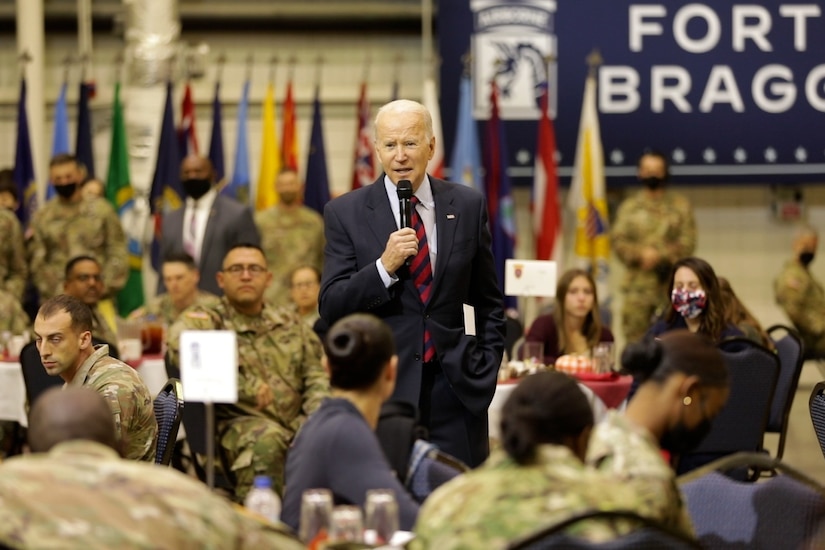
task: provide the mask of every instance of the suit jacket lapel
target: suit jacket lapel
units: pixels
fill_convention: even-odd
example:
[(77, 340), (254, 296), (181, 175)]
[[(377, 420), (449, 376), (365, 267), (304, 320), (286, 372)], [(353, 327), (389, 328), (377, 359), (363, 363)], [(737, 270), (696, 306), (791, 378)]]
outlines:
[[(214, 201), (211, 208), (207, 219), (205, 231), (200, 253), (200, 265), (203, 266), (204, 259), (207, 255), (207, 251), (211, 250), (211, 249), (218, 223), (220, 196), (217, 196)], [(222, 263), (223, 259), (220, 260)]]
[(445, 273), (453, 244), (460, 213), (454, 201), (454, 197), (447, 182), (430, 177), (430, 181), (435, 203), (435, 215), (438, 246), (432, 292), (434, 296)]
[(389, 204), (382, 176), (370, 186), (366, 203), (368, 220), (367, 225), (371, 230), (377, 241), (382, 251), (386, 245), (389, 234), (398, 229), (392, 210)]

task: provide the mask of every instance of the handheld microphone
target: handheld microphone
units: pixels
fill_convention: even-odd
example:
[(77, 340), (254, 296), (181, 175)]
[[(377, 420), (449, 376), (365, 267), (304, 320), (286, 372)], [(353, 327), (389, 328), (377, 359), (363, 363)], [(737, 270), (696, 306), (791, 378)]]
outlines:
[(411, 212), (411, 200), (413, 193), (412, 185), (410, 180), (400, 180), (397, 185), (397, 193), (399, 201), (400, 219), (400, 228), (412, 227)]

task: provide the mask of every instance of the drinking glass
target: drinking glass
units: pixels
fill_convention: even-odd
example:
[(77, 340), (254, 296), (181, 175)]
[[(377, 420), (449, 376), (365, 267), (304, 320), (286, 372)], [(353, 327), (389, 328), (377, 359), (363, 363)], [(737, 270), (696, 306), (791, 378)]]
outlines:
[(593, 347), (592, 352), (592, 358), (593, 372), (596, 374), (608, 374), (612, 372), (615, 364), (615, 347), (613, 342), (600, 342)]
[(390, 489), (375, 489), (367, 491), (365, 507), (366, 511), (365, 528), (375, 534), (375, 544), (385, 544), (389, 542), (394, 534), (399, 529), (399, 517), (398, 506), (394, 492)]
[(332, 514), (332, 519), (329, 537), (329, 542), (363, 542), (363, 518), (361, 510), (358, 506), (344, 505), (334, 506)]
[(330, 530), (333, 503), (331, 490), (326, 489), (307, 489), (302, 495), (299, 529), (299, 539), (310, 547), (316, 546), (319, 541), (326, 540)]
[(535, 372), (537, 370), (538, 366), (544, 363), (544, 342), (538, 342), (526, 341), (523, 345), (523, 350), (522, 354), (526, 370), (528, 374)]

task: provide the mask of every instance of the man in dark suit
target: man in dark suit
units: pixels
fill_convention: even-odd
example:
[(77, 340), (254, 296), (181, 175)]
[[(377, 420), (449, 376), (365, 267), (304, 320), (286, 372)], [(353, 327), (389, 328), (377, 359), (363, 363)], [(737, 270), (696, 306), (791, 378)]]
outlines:
[[(493, 395), (503, 350), (504, 324), (502, 297), (495, 273), (484, 196), (471, 188), (428, 177), (425, 169), (435, 150), (431, 116), (422, 104), (401, 99), (383, 106), (375, 118), (375, 147), (385, 173), (376, 183), (342, 196), (327, 204), (324, 212), (326, 244), (320, 303), (320, 315), (329, 324), (357, 310), (378, 315), (391, 326), (395, 335), (399, 358), (398, 382), (392, 399), (419, 405), (422, 423), (429, 428), (432, 441), (445, 451), (475, 467), (488, 455), (487, 409)], [(400, 206), (396, 187), (401, 180), (410, 180), (414, 194), (411, 227), (399, 227)]]
[[(177, 256), (184, 253), (188, 254), (195, 260), (201, 275), (198, 288), (219, 296), (223, 295), (215, 276), (222, 268), (222, 262), (227, 252), (236, 244), (245, 243), (260, 245), (260, 239), (250, 208), (220, 194), (215, 184), (215, 174), (210, 161), (206, 158), (196, 155), (190, 155), (183, 160), (181, 167), (182, 188), (187, 196), (185, 206), (164, 216), (162, 224), (161, 257)], [(162, 279), (158, 283), (159, 293), (165, 291)]]

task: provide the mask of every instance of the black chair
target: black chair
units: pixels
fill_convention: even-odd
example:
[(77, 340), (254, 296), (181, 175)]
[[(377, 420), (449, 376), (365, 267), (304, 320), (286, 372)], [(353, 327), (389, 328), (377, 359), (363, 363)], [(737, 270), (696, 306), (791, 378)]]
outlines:
[[(678, 460), (677, 473), (682, 474), (727, 455), (739, 452), (756, 452), (761, 451), (766, 426), (780, 368), (778, 357), (775, 353), (745, 338), (737, 338), (725, 341), (720, 347), (730, 376), (730, 396), (722, 411), (713, 421), (710, 433), (694, 451), (683, 455)], [(744, 479), (751, 476), (750, 472), (737, 472), (737, 476)]]
[[(710, 549), (775, 548), (809, 548), (806, 544), (815, 542), (825, 526), (825, 487), (796, 470), (763, 453), (739, 453), (714, 462), (679, 478), (678, 482), (692, 520), (697, 537), (704, 548)], [(773, 470), (777, 476), (758, 483), (748, 483), (735, 480), (723, 474), (729, 470)]]
[(524, 337), (525, 335), (524, 327), (521, 321), (517, 318), (506, 316), (505, 321), (505, 333), (504, 350), (507, 354), (508, 358), (513, 359), (514, 346), (518, 340)]
[(182, 397), (182, 388), (180, 380), (173, 378), (168, 380), (164, 387), (155, 398), (153, 403), (154, 411), (158, 426), (157, 445), (155, 463), (166, 466), (170, 464), (181, 421), (181, 414), (184, 404)]
[[(775, 325), (768, 328), (767, 332), (774, 341), (780, 365), (780, 371), (772, 402), (766, 432), (779, 434), (779, 440), (776, 453), (776, 458), (781, 459), (783, 455), (791, 409), (804, 362), (804, 347), (801, 339), (795, 329), (782, 325)], [(782, 332), (784, 336), (778, 337)]]
[[(20, 361), (26, 389), (27, 401), (30, 407), (33, 404), (37, 397), (49, 388), (62, 386), (64, 382), (60, 376), (52, 376), (47, 373), (43, 365), (38, 351), (36, 347), (36, 342), (31, 341), (22, 348), (20, 355)], [(93, 337), (92, 342), (95, 346), (104, 344), (109, 346), (109, 356), (119, 359), (118, 351), (115, 346), (97, 338)]]
[(406, 486), (412, 495), (418, 502), (423, 503), (430, 494), (440, 486), (465, 472), (469, 471), (469, 467), (454, 457), (438, 450), (436, 446), (423, 440), (417, 440), (413, 446), (412, 455), (409, 459), (409, 465), (406, 477)]
[(809, 399), (809, 410), (814, 429), (824, 457), (825, 455), (825, 381), (816, 384)]
[[(582, 549), (616, 550), (621, 549), (648, 550), (660, 550), (665, 548), (671, 550), (690, 550), (702, 548), (695, 541), (654, 520), (639, 515), (634, 511), (591, 511), (576, 515), (564, 521), (546, 527), (513, 541), (507, 546), (507, 550)], [(614, 539), (602, 542), (592, 542), (567, 533), (568, 529), (580, 523), (598, 521), (614, 524), (626, 523), (628, 527), (635, 526), (631, 531)]]

